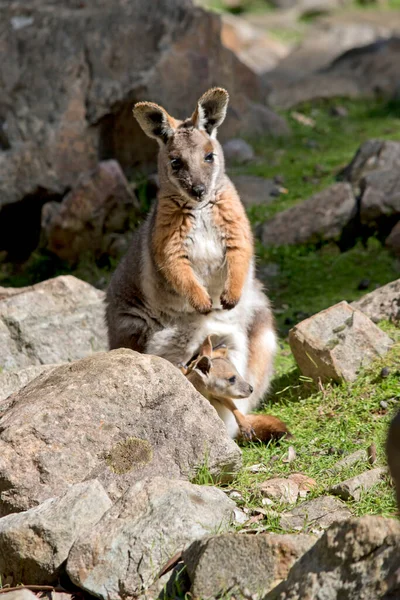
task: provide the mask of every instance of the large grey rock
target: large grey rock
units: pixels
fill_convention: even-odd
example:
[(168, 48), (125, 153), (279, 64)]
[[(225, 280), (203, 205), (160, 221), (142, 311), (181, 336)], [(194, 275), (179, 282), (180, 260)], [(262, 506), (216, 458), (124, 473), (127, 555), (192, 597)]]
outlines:
[(104, 293), (94, 288), (90, 285), (72, 276), (60, 276), (21, 290), (16, 289), (14, 293), (0, 295), (0, 367), (6, 370), (23, 368), (32, 365), (51, 364), (75, 360), (97, 351), (107, 349), (107, 344), (104, 317)]
[(376, 468), (371, 470), (368, 470), (358, 475), (332, 486), (329, 490), (330, 493), (338, 496), (344, 500), (354, 500), (358, 501), (361, 497), (361, 495), (369, 490), (376, 485), (381, 482), (384, 476), (387, 472), (387, 469), (383, 468)]
[(79, 537), (86, 534), (112, 505), (112, 503), (101, 484), (95, 480), (73, 485), (62, 497), (48, 499), (42, 504), (25, 512), (9, 515), (0, 519), (0, 572), (2, 577), (16, 585), (21, 582), (40, 585), (47, 584), (56, 584), (74, 541)]
[(187, 478), (194, 475), (197, 468), (206, 462), (211, 473), (216, 476), (223, 472), (226, 478), (231, 478), (241, 465), (241, 453), (237, 446), (228, 436), (223, 423), (207, 400), (202, 397), (176, 368), (161, 358), (139, 354), (126, 349), (105, 353), (99, 353), (74, 363), (60, 366), (36, 379), (12, 397), (12, 402), (0, 419), (0, 478), (3, 483), (0, 493), (0, 514), (25, 510), (65, 491), (70, 484), (97, 477), (112, 499), (119, 497), (131, 484), (145, 477), (160, 475), (172, 478)]
[(288, 512), (282, 514), (280, 521), (281, 528), (286, 531), (305, 531), (318, 532), (329, 527), (334, 522), (348, 519), (351, 515), (350, 511), (343, 502), (338, 499), (331, 496), (322, 496), (302, 503), (297, 506)]
[(62, 259), (75, 264), (84, 252), (90, 252), (99, 257), (108, 250), (110, 239), (113, 234), (124, 233), (132, 227), (139, 214), (139, 202), (129, 185), (118, 163), (113, 160), (101, 161), (94, 171), (83, 174), (72, 191), (64, 197), (62, 202), (58, 206), (58, 211), (54, 212), (54, 203), (50, 203), (52, 207), (52, 215), (44, 219), (45, 223), (43, 228), (43, 217), (42, 226), (46, 240), (48, 249)]
[(52, 369), (58, 365), (39, 365), (35, 366), (31, 366), (24, 369), (0, 372), (0, 411), (4, 411), (4, 406), (3, 401), (13, 393), (21, 389), (31, 381), (43, 373)]
[[(62, 195), (73, 186), (81, 173), (96, 167), (100, 157), (112, 157), (119, 161), (124, 170), (132, 171), (136, 165), (156, 160), (156, 145), (145, 136), (133, 118), (131, 110), (135, 101), (150, 100), (164, 105), (177, 118), (190, 116), (201, 94), (216, 83), (228, 89), (233, 100), (220, 136), (232, 137), (241, 133), (269, 132), (287, 127), (285, 121), (259, 104), (264, 101), (264, 85), (260, 78), (241, 62), (220, 42), (220, 17), (194, 6), (191, 0), (117, 0), (94, 0), (89, 3), (66, 0), (62, 5), (56, 0), (37, 0), (28, 4), (19, 0), (0, 4), (1, 47), (8, 60), (1, 69), (0, 96), (3, 108), (0, 153), (0, 208), (25, 198), (34, 205), (39, 219), (41, 206), (49, 195)], [(262, 123), (254, 117), (254, 103), (265, 115)]]
[(273, 180), (251, 175), (234, 175), (231, 178), (245, 207), (248, 207), (260, 205), (266, 205), (272, 202), (279, 194), (279, 187)]
[(346, 183), (337, 183), (295, 206), (277, 214), (262, 226), (261, 234), (262, 242), (268, 246), (273, 246), (312, 243), (331, 240), (336, 240), (340, 238), (344, 229), (351, 223), (357, 213), (357, 204), (350, 185)]
[(360, 220), (363, 225), (372, 226), (380, 228), (380, 223), (390, 218), (398, 218), (400, 214), (400, 191), (399, 193), (400, 180), (399, 169), (394, 169), (389, 171), (375, 171), (367, 175), (361, 182)]
[(234, 502), (226, 497), (223, 491), (212, 487), (194, 485), (190, 483), (157, 477), (149, 481), (140, 482), (132, 486), (90, 532), (76, 541), (70, 553), (67, 564), (67, 571), (72, 581), (87, 592), (104, 600), (119, 600), (128, 596), (135, 597), (153, 584), (160, 570), (168, 560), (195, 540), (201, 538), (215, 530), (227, 530), (233, 521)]
[(352, 307), (361, 311), (369, 317), (373, 322), (377, 323), (383, 320), (388, 320), (394, 322), (400, 321), (400, 278), (363, 296), (359, 300), (352, 303)]
[(400, 257), (400, 219), (393, 228), (388, 236), (385, 241), (386, 246), (396, 257)]
[(365, 314), (351, 306), (346, 302), (341, 302), (303, 321), (289, 331), (289, 341), (293, 354), (300, 369), (305, 376), (311, 377), (316, 381), (354, 381), (361, 367), (367, 366), (371, 361), (384, 355), (393, 344), (391, 338), (374, 324)]
[(186, 568), (191, 581), (191, 594), (197, 598), (216, 598), (223, 597), (227, 593), (232, 594), (237, 598), (248, 597), (249, 590), (252, 598), (260, 598), (287, 576), (289, 570), (302, 555), (313, 546), (317, 539), (314, 535), (296, 534), (263, 534), (257, 535), (241, 534), (224, 534), (204, 538), (193, 543), (184, 553), (183, 557)]
[(392, 478), (396, 488), (396, 493), (398, 508), (400, 512), (400, 412), (398, 412), (391, 422), (387, 439), (386, 447), (388, 462)]
[(31, 591), (29, 589), (23, 588), (21, 589), (8, 592), (2, 594), (4, 600), (37, 600), (37, 596)]
[(359, 186), (362, 179), (373, 171), (392, 171), (400, 168), (400, 142), (390, 141), (376, 139), (372, 139), (363, 143), (358, 150), (350, 164), (341, 172), (341, 176), (355, 186)]
[(397, 520), (371, 516), (367, 516), (359, 519), (353, 519), (343, 523), (336, 523), (326, 531), (319, 541), (293, 566), (286, 581), (266, 595), (264, 600), (335, 600), (342, 598), (349, 600), (370, 600), (398, 598), (400, 593), (399, 553), (400, 541), (400, 524)]
[(245, 140), (238, 138), (234, 138), (227, 141), (223, 146), (225, 160), (227, 164), (244, 164), (254, 159), (255, 154), (253, 148)]

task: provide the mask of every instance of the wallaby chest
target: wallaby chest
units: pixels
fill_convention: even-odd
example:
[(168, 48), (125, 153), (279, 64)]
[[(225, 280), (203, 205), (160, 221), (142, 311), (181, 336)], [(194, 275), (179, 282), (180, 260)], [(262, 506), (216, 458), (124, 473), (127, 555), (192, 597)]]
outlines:
[(195, 211), (193, 217), (191, 217), (191, 227), (185, 241), (185, 247), (193, 268), (197, 274), (202, 278), (207, 278), (220, 270), (224, 262), (225, 256), (225, 245), (223, 236), (220, 230), (215, 223), (213, 218), (212, 209), (206, 209)]

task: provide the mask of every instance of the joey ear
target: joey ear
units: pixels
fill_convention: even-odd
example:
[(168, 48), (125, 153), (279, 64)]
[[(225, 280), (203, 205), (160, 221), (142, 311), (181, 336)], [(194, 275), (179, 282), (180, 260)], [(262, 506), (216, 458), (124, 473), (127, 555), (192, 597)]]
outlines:
[(199, 356), (207, 356), (211, 358), (213, 350), (210, 336), (208, 336), (203, 343), (201, 347), (199, 352)]
[(166, 143), (168, 139), (172, 136), (176, 128), (176, 122), (164, 109), (155, 103), (147, 102), (140, 102), (134, 105), (133, 112), (134, 116), (145, 133), (150, 137), (157, 139), (157, 141)]
[(198, 361), (195, 366), (195, 369), (206, 375), (208, 375), (211, 369), (212, 363), (211, 364), (211, 359), (207, 356), (201, 356), (201, 357)]
[(206, 92), (199, 100), (196, 109), (191, 118), (195, 127), (199, 129), (204, 130), (210, 135), (221, 125), (225, 118), (229, 99), (229, 94), (224, 88), (212, 88)]
[(226, 346), (222, 346), (213, 350), (213, 358), (226, 358), (228, 354), (228, 349)]

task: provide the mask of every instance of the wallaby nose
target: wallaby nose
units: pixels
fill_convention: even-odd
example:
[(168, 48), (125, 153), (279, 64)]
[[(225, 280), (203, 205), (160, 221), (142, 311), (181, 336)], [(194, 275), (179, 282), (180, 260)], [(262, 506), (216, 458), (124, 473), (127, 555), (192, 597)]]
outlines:
[(253, 386), (249, 385), (250, 394), (253, 393), (254, 389)]
[(199, 184), (192, 187), (193, 194), (198, 198), (201, 198), (204, 194), (206, 189), (204, 184)]

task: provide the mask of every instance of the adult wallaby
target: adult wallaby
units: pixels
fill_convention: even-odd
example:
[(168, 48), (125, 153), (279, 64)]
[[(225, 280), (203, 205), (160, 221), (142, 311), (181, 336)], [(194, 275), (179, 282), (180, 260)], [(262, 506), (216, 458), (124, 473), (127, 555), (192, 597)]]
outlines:
[[(110, 348), (127, 347), (140, 352), (161, 356), (175, 364), (186, 363), (197, 353), (205, 338), (212, 334), (227, 345), (231, 362), (254, 390), (250, 397), (238, 401), (241, 412), (246, 413), (256, 406), (268, 388), (276, 342), (273, 320), (268, 301), (254, 275), (253, 241), (250, 225), (235, 188), (225, 173), (222, 148), (216, 138), (216, 131), (225, 118), (229, 96), (225, 89), (215, 88), (206, 92), (200, 99), (192, 116), (184, 121), (175, 120), (161, 107), (151, 102), (139, 102), (132, 112), (147, 135), (159, 142), (158, 168), (160, 187), (157, 200), (144, 223), (135, 233), (130, 248), (114, 274), (107, 293), (107, 320)], [(228, 431), (233, 438), (239, 430), (230, 410), (225, 408)]]

